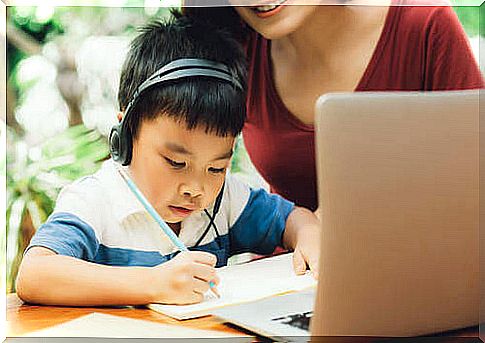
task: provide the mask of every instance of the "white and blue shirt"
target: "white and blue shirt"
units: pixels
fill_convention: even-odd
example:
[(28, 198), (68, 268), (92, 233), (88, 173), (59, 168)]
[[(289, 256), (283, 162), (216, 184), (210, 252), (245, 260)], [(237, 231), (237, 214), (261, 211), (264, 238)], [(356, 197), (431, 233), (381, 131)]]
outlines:
[[(178, 251), (155, 221), (147, 212), (132, 193), (116, 169), (115, 161), (107, 160), (97, 173), (83, 178), (66, 187), (60, 192), (54, 211), (48, 219), (37, 231), (31, 241), (29, 247), (38, 246), (45, 247), (59, 254), (73, 257), (100, 264), (116, 266), (154, 266), (171, 259)], [(286, 220), (295, 205), (277, 195), (267, 193), (264, 189), (255, 190), (227, 174), (220, 208), (214, 220), (218, 235), (212, 227), (197, 247), (195, 246), (211, 221), (204, 212), (194, 213), (181, 222), (180, 239), (190, 250), (202, 250), (215, 254), (218, 259), (217, 266), (225, 266), (230, 256), (245, 252), (251, 252), (259, 254), (271, 254), (277, 246), (281, 246)], [(208, 208), (208, 212), (212, 214), (212, 208)]]

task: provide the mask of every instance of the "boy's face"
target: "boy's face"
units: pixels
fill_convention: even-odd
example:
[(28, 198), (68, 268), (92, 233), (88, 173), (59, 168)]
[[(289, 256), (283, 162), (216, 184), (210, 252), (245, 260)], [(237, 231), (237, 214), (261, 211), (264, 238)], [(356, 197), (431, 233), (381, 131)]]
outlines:
[(184, 122), (178, 122), (174, 119), (164, 116), (160, 116), (155, 119), (142, 122), (139, 128), (138, 136), (133, 143), (133, 154), (130, 166), (130, 172), (137, 185), (164, 220), (169, 223), (178, 223), (194, 212), (201, 211), (210, 206), (217, 196), (222, 187), (233, 150), (234, 140), (233, 136), (221, 137), (206, 132), (204, 127), (188, 130)]

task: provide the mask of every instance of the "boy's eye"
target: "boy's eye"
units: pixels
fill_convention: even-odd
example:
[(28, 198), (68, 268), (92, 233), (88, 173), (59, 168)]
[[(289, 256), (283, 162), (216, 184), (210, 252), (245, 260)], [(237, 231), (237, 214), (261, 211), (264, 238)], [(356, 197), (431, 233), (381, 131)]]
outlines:
[(216, 174), (224, 173), (226, 170), (226, 168), (216, 168), (210, 167), (209, 170), (209, 172)]
[(164, 157), (164, 158), (168, 164), (172, 167), (176, 169), (181, 169), (185, 167), (186, 165), (186, 163), (184, 162), (178, 162), (170, 159), (166, 157)]

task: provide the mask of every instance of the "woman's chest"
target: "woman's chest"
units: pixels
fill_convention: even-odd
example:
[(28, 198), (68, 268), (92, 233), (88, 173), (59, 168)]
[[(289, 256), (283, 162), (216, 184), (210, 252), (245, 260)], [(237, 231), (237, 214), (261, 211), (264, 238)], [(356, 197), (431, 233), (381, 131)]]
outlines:
[(301, 48), (301, 52), (296, 50), (292, 53), (273, 42), (269, 47), (271, 75), (275, 90), (286, 108), (298, 119), (305, 124), (314, 125), (314, 109), (315, 103), (319, 96), (332, 92), (353, 92), (366, 82), (374, 72), (376, 68), (381, 68), (377, 62), (382, 51), (383, 44), (379, 44), (383, 25), (384, 15), (370, 28), (366, 28), (358, 35), (352, 34), (352, 29), (342, 34), (340, 38), (335, 38), (319, 47), (308, 49)]
[(366, 73), (370, 57), (366, 54), (353, 57), (345, 54), (340, 56), (335, 56), (330, 62), (321, 64), (315, 63), (315, 67), (302, 67), (295, 63), (289, 63), (283, 59), (275, 59), (273, 62), (273, 80), (275, 89), (282, 102), (288, 111), (304, 124), (309, 125), (314, 125), (314, 109), (315, 103), (321, 95), (332, 92), (351, 92), (356, 89)]

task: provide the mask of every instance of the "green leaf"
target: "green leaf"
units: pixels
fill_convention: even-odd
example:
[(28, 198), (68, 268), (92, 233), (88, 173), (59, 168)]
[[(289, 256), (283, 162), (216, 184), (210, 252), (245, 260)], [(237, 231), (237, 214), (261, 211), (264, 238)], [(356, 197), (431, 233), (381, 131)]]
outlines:
[(25, 215), (29, 214), (35, 230), (41, 225), (53, 211), (58, 194), (62, 187), (83, 176), (94, 173), (99, 169), (102, 160), (108, 156), (108, 147), (106, 139), (97, 131), (79, 125), (69, 128), (57, 136), (47, 140), (38, 146), (29, 148), (21, 139), (12, 132), (8, 134), (9, 146), (6, 160), (7, 202), (7, 238), (7, 268), (8, 285), (13, 287), (16, 274), (23, 252), (20, 243), (22, 228), (22, 222)]

